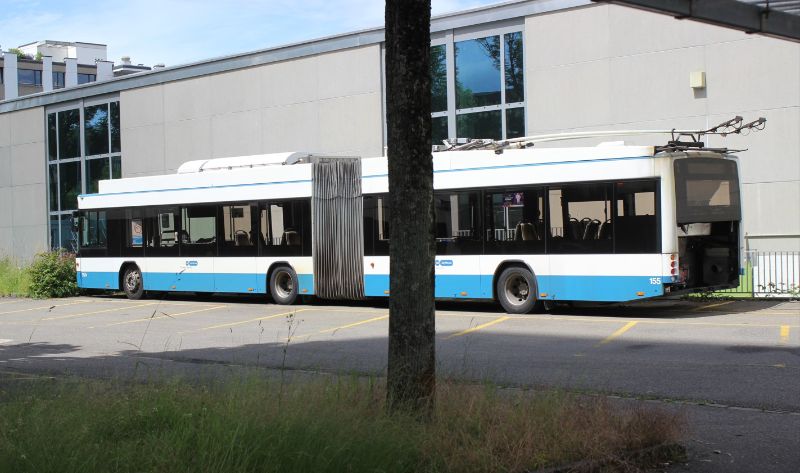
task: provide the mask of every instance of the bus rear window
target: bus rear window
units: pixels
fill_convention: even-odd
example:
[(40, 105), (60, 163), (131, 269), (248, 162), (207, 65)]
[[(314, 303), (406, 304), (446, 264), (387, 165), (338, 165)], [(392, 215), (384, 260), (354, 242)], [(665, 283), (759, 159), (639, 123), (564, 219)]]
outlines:
[(739, 183), (736, 162), (717, 158), (686, 158), (675, 161), (675, 172), (677, 224), (714, 222), (721, 221), (738, 221), (741, 217), (739, 193)]

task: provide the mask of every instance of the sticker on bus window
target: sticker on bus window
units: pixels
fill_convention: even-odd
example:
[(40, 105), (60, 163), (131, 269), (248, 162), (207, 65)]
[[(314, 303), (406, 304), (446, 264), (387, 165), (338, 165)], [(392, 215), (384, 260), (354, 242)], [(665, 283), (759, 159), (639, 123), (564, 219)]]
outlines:
[(143, 242), (142, 221), (141, 219), (131, 219), (131, 247), (141, 247)]
[(515, 192), (513, 193), (507, 193), (503, 195), (503, 207), (521, 206), (525, 205), (524, 204), (524, 194), (521, 192)]

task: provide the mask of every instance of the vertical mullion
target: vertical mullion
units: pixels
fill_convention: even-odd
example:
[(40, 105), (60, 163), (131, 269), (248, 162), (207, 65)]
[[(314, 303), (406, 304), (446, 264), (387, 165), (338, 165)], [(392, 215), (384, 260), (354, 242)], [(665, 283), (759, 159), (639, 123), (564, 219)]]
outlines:
[(506, 103), (505, 70), (505, 39), (506, 35), (501, 33), (499, 36), (500, 75), (500, 90), (501, 98), (500, 102), (501, 122), (501, 137), (504, 141), (506, 138), (506, 118), (505, 107)]
[(448, 138), (453, 139), (457, 137), (456, 120), (456, 95), (455, 72), (455, 58), (454, 37), (453, 30), (449, 30), (446, 34), (445, 39), (446, 76), (447, 92), (447, 109), (448, 131)]

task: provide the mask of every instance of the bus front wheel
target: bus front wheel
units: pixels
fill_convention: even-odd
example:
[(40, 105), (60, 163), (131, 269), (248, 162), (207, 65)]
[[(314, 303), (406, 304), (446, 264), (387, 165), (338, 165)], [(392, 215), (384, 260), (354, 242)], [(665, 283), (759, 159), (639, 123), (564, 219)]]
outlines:
[(505, 311), (510, 314), (522, 314), (531, 312), (537, 304), (535, 283), (533, 275), (527, 268), (514, 266), (504, 269), (496, 281), (496, 292), (498, 300)]
[(122, 288), (128, 298), (134, 300), (141, 299), (144, 293), (143, 286), (143, 281), (141, 272), (138, 267), (131, 265), (125, 269), (122, 280)]
[(283, 305), (289, 305), (294, 304), (298, 296), (299, 284), (297, 276), (295, 272), (291, 267), (285, 266), (279, 266), (273, 270), (270, 279), (269, 288), (271, 296), (276, 303)]

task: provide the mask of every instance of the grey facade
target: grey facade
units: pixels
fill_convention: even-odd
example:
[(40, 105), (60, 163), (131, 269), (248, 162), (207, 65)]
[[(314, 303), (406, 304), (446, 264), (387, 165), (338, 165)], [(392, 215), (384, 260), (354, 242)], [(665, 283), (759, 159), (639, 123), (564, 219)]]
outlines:
[[(435, 18), (432, 23), (432, 46), (442, 53), (442, 91), (438, 108), (433, 110), (434, 124), (443, 136), (454, 138), (468, 130), (503, 137), (580, 130), (706, 128), (740, 114), (747, 118), (767, 117), (767, 130), (744, 137), (710, 138), (710, 145), (750, 149), (740, 155), (747, 248), (763, 250), (800, 250), (800, 60), (800, 44), (740, 32), (613, 5), (577, 0), (526, 0)], [(170, 173), (187, 160), (298, 150), (377, 157), (385, 152), (382, 30), (377, 29), (158, 70), (0, 102), (0, 215), (0, 254), (25, 259), (63, 237), (52, 237), (54, 216), (67, 215), (67, 210), (51, 208), (54, 193), (64, 196), (63, 189), (47, 189), (54, 164), (49, 157), (48, 119), (62, 111), (80, 110), (80, 155), (66, 162), (80, 162), (81, 193), (92, 187), (88, 161), (119, 158), (122, 172), (107, 171), (125, 177)], [(87, 106), (118, 101), (121, 150), (95, 153), (86, 141)], [(499, 48), (489, 79), (469, 79), (466, 71), (476, 68), (462, 62), (476, 45)], [(659, 135), (623, 139), (628, 143), (659, 144), (667, 138)], [(705, 72), (706, 88), (690, 88), (690, 73)], [(512, 42), (521, 37), (522, 66), (516, 69)], [(548, 144), (552, 146), (594, 145), (603, 139)], [(498, 81), (497, 90), (478, 91), (484, 81)], [(468, 101), (463, 92), (472, 81), (476, 84)]]

